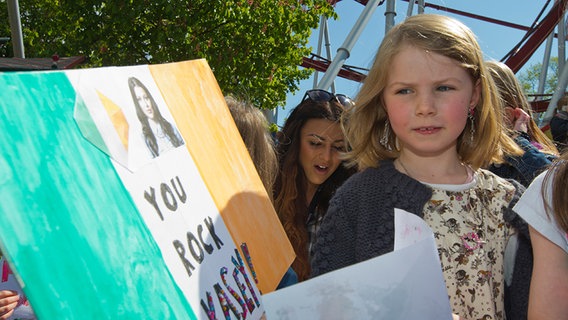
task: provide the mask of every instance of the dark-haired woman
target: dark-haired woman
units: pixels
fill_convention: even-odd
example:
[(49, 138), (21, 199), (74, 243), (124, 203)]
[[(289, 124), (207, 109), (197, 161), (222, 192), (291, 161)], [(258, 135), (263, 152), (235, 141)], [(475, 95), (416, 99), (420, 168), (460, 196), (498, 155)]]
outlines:
[(316, 232), (329, 204), (329, 200), (335, 191), (356, 169), (344, 167), (340, 155), (348, 148), (340, 122), (340, 119), (345, 107), (351, 106), (352, 100), (343, 95), (336, 95), (323, 90), (309, 90), (305, 95), (301, 103), (292, 110), (277, 138), (277, 151), (279, 159), (279, 170), (274, 189), (275, 208), (297, 256), (292, 266), (300, 281), (310, 278), (310, 249), (315, 240)]

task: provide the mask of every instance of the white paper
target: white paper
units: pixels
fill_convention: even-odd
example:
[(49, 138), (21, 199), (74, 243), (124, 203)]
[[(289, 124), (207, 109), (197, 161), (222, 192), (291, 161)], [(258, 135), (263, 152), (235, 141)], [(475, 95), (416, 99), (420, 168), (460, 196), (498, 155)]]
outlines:
[(395, 242), (399, 245), (393, 252), (344, 268), (328, 273), (292, 286), (262, 296), (268, 319), (294, 320), (299, 319), (446, 319), (452, 319), (450, 304), (432, 231), (422, 219), (405, 211), (395, 209)]
[(395, 232), (394, 251), (416, 244), (421, 241), (426, 240), (430, 237), (434, 240), (432, 231), (425, 221), (413, 214), (401, 209), (396, 208), (394, 209), (395, 215)]

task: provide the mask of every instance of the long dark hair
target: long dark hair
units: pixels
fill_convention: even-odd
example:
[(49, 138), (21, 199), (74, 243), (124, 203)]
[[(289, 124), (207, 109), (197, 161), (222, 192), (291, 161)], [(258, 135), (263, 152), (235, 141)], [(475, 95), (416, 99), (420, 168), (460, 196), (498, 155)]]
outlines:
[[(297, 274), (300, 281), (307, 279), (311, 273), (310, 269), (308, 247), (309, 237), (306, 225), (308, 214), (306, 191), (307, 179), (299, 162), (300, 144), (301, 140), (300, 133), (306, 122), (311, 119), (324, 119), (339, 123), (344, 108), (340, 103), (334, 100), (327, 102), (320, 101), (316, 102), (310, 99), (306, 99), (293, 109), (286, 121), (282, 129), (277, 135), (277, 152), (279, 159), (279, 172), (274, 187), (274, 196), (275, 208), (296, 254), (296, 259), (291, 266)], [(335, 191), (355, 170), (354, 168), (348, 169), (342, 163), (336, 170), (320, 187), (318, 192), (313, 201), (316, 201), (315, 212), (320, 217), (324, 215), (329, 205), (329, 201)]]
[(138, 101), (134, 88), (139, 87), (143, 89), (147, 94), (151, 102), (154, 114), (155, 121), (161, 126), (163, 131), (174, 147), (180, 147), (184, 142), (177, 136), (173, 127), (161, 114), (153, 97), (145, 85), (138, 79), (134, 77), (129, 77), (128, 82), (132, 98), (134, 102), (137, 116), (142, 126), (142, 131), (145, 142), (153, 157), (157, 157), (159, 154), (159, 149), (156, 138), (150, 127), (148, 118), (141, 108)]

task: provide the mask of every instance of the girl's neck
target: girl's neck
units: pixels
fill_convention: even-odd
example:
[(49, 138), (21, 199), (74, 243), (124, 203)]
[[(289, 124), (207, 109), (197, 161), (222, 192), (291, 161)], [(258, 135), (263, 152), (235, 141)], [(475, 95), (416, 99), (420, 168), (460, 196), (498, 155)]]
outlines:
[(438, 158), (428, 159), (417, 157), (409, 157), (401, 154), (401, 156), (394, 161), (395, 168), (402, 173), (406, 174), (412, 178), (421, 182), (433, 184), (463, 184), (470, 181), (470, 175), (468, 169), (458, 158)]

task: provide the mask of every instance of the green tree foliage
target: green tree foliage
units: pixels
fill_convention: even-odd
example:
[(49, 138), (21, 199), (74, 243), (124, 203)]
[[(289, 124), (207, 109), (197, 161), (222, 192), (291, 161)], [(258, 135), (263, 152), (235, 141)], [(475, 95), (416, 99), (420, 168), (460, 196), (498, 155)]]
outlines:
[[(538, 90), (539, 83), (542, 66), (542, 63), (536, 63), (528, 66), (525, 70), (518, 74), (518, 78), (523, 87), (525, 93), (530, 95), (531, 94), (536, 94)], [(546, 80), (544, 88), (544, 94), (552, 94), (555, 90), (558, 79), (558, 57), (551, 57), (548, 67)]]
[[(84, 55), (88, 58), (85, 67), (114, 66), (163, 63), (203, 58), (207, 60), (215, 75), (223, 92), (245, 96), (262, 109), (271, 109), (284, 104), (287, 92), (296, 92), (299, 88), (299, 81), (308, 78), (312, 71), (299, 67), (303, 57), (310, 55), (311, 49), (307, 45), (311, 30), (318, 26), (320, 17), (336, 18), (333, 8), (324, 0), (168, 0), (140, 1), (126, 0), (114, 1), (92, 0), (19, 0), (20, 11), (26, 57), (50, 57), (55, 53), (64, 56)], [(6, 0), (0, 0), (0, 21), (9, 21)], [(0, 36), (10, 36), (10, 28), (8, 23), (1, 23)], [(9, 47), (1, 53), (11, 55), (13, 50)]]

